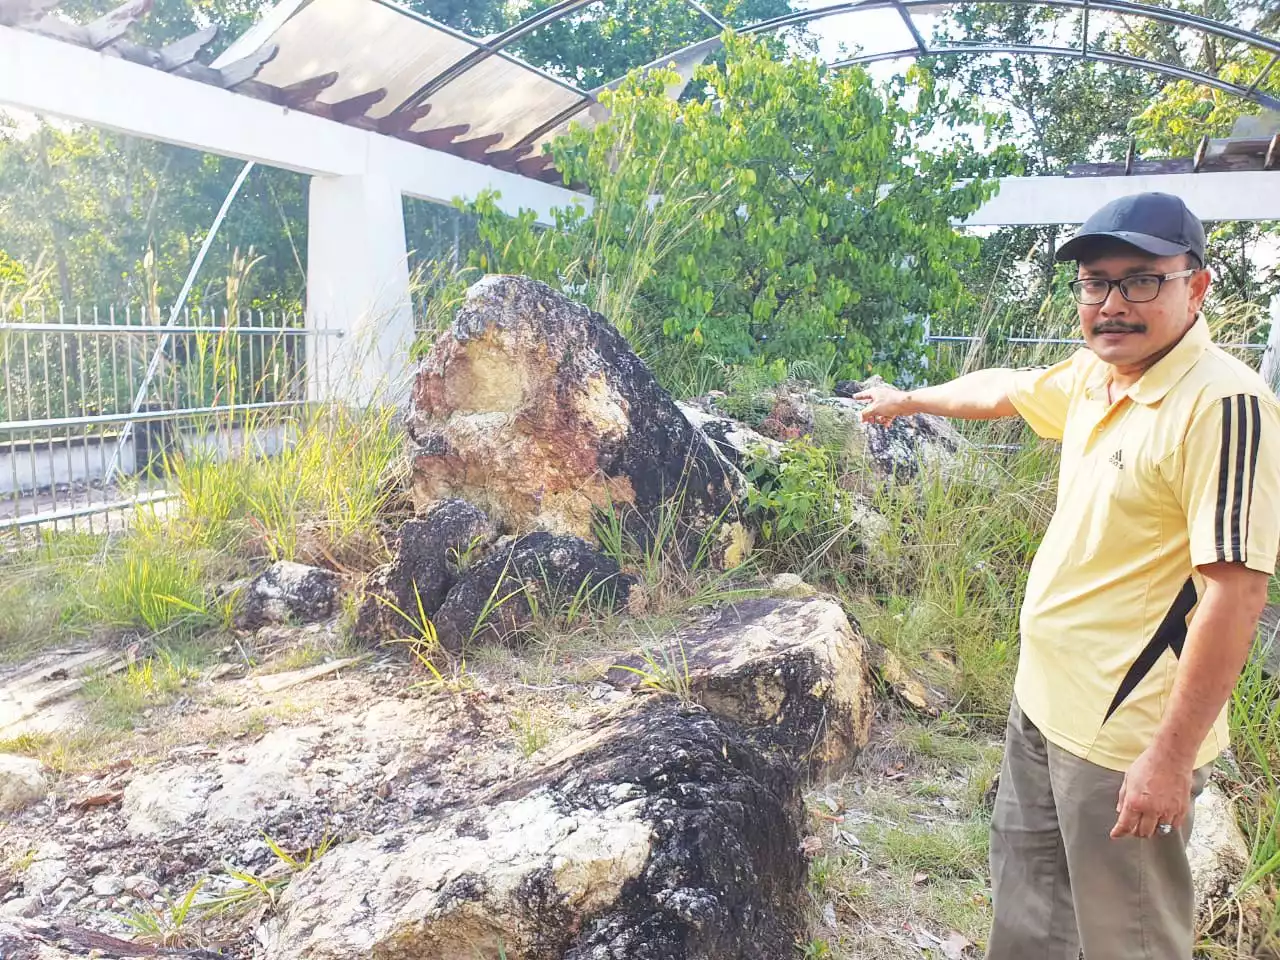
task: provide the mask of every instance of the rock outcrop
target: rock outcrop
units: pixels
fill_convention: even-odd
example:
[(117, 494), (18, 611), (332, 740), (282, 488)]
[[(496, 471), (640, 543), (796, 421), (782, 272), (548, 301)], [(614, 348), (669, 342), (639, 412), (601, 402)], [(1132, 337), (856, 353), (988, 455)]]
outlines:
[(663, 700), (603, 727), (581, 745), (522, 782), (425, 830), (400, 832), (346, 845), (331, 853), (288, 889), (281, 902), (282, 923), (267, 946), (270, 960), (338, 960), (367, 955), (435, 960), (594, 960), (771, 960), (790, 955), (801, 918), (805, 871), (801, 855), (797, 768), (755, 751), (737, 725), (694, 707)]
[(843, 381), (836, 386), (835, 397), (821, 399), (822, 403), (839, 412), (850, 427), (850, 435), (856, 447), (882, 477), (904, 481), (914, 479), (923, 465), (948, 466), (966, 442), (945, 418), (924, 414), (897, 418), (888, 426), (861, 422), (862, 405), (851, 398), (864, 389), (886, 385), (880, 377), (874, 377), (864, 382)]
[(1203, 915), (1216, 903), (1231, 895), (1249, 862), (1249, 848), (1237, 823), (1231, 802), (1216, 784), (1210, 782), (1195, 803), (1193, 829), (1187, 851), (1199, 912)]
[(459, 497), (487, 512), (505, 533), (518, 534), (539, 530), (591, 540), (598, 511), (611, 509), (638, 520), (633, 530), (641, 536), (666, 502), (678, 498), (682, 528), (695, 542), (702, 533), (721, 526), (726, 563), (736, 563), (744, 538), (735, 536), (737, 477), (702, 434), (694, 428), (621, 335), (603, 317), (527, 278), (492, 276), (472, 286), (453, 323), (422, 362), (416, 376), (408, 428), (413, 444), (413, 494), (420, 507), (440, 499)]
[[(863, 405), (851, 398), (865, 387), (883, 386), (885, 382), (876, 376), (864, 383), (843, 380), (836, 385), (834, 396), (826, 396), (796, 385), (774, 387), (770, 409), (755, 428), (726, 415), (720, 407), (723, 397), (713, 394), (680, 405), (688, 420), (704, 432), (732, 463), (741, 466), (747, 454), (762, 451), (767, 456), (777, 456), (783, 442), (815, 436), (824, 430), (836, 430), (847, 437), (851, 452), (863, 458), (877, 477), (908, 481), (915, 478), (923, 465), (951, 466), (966, 443), (946, 419), (927, 414), (898, 418), (888, 427), (861, 421)], [(823, 413), (829, 421), (824, 428), (820, 420)]]
[(739, 722), (763, 751), (780, 755), (790, 762), (808, 768), (808, 773), (838, 773), (867, 743), (873, 708), (865, 644), (837, 603), (823, 597), (800, 600), (760, 599), (742, 601), (641, 656), (632, 656), (610, 672), (611, 682), (634, 689), (673, 687), (718, 715)]

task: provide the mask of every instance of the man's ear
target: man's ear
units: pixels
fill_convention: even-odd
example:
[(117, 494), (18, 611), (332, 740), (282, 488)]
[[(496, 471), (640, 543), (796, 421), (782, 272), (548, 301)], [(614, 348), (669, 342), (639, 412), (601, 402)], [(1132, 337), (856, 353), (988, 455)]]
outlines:
[(1190, 297), (1193, 313), (1198, 312), (1201, 308), (1212, 282), (1212, 273), (1207, 267), (1199, 270), (1189, 279), (1190, 289)]

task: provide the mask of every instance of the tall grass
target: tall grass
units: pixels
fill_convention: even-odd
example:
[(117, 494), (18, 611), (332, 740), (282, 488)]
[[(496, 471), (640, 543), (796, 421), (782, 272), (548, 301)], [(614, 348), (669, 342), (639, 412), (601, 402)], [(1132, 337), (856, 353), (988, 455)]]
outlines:
[(175, 457), (168, 464), (169, 479), (181, 505), (177, 534), (187, 542), (205, 547), (267, 557), (272, 560), (328, 560), (332, 566), (367, 568), (384, 557), (378, 538), (378, 519), (402, 488), (402, 437), (393, 407), (375, 407), (360, 411), (334, 405), (284, 420), (278, 419), (249, 425), (255, 431), (277, 430), (283, 439), (282, 449), (271, 456), (248, 443), (227, 458), (210, 451)]

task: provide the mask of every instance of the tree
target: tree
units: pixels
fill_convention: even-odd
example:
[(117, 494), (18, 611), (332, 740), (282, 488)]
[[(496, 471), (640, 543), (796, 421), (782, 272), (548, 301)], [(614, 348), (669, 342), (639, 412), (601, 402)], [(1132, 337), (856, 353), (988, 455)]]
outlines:
[[(909, 372), (915, 364), (924, 316), (945, 316), (967, 300), (957, 265), (974, 255), (977, 241), (960, 236), (950, 224), (975, 210), (992, 192), (983, 176), (1011, 160), (1007, 150), (985, 159), (961, 141), (937, 153), (919, 147), (917, 120), (950, 111), (965, 115), (964, 104), (944, 98), (923, 70), (893, 91), (880, 91), (861, 68), (833, 72), (810, 60), (776, 61), (759, 43), (728, 36), (726, 63), (699, 70), (706, 94), (674, 103), (664, 95), (662, 74), (631, 81), (607, 98), (613, 117), (594, 131), (577, 131), (554, 148), (558, 163), (570, 179), (586, 184), (597, 203), (591, 216), (563, 213), (559, 230), (539, 235), (529, 215), (513, 221), (500, 217), (491, 204), (478, 206), (485, 246), (472, 261), (482, 269), (529, 272), (562, 287), (581, 289), (636, 341), (707, 355), (729, 362), (811, 359), (844, 376)], [(600, 296), (616, 290), (635, 290), (635, 297)]]
[[(1203, 137), (1218, 138), (1230, 136), (1239, 118), (1260, 113), (1261, 107), (1238, 96), (1190, 81), (1167, 83), (1131, 123), (1134, 136), (1143, 154), (1159, 156), (1192, 156)], [(1280, 98), (1280, 68), (1263, 75), (1272, 57), (1259, 49), (1206, 34), (1191, 38), (1166, 24), (1152, 23), (1138, 27), (1124, 40), (1129, 51), (1202, 72), (1248, 88), (1261, 76), (1258, 90)], [(1215, 273), (1215, 295), (1264, 303), (1280, 293), (1280, 263), (1265, 272), (1258, 270), (1255, 257), (1260, 246), (1274, 244), (1280, 236), (1280, 223), (1232, 222), (1212, 225), (1206, 256)], [(1201, 0), (1177, 3), (1181, 9), (1227, 22), (1242, 24), (1269, 36), (1280, 32), (1280, 6), (1237, 0)]]
[[(1122, 159), (1127, 148), (1130, 121), (1161, 88), (1162, 81), (1155, 75), (1064, 58), (1008, 54), (946, 58), (933, 65), (938, 76), (1002, 115), (989, 132), (989, 141), (1017, 146), (1025, 172), (1030, 175), (1060, 175), (1070, 163)], [(981, 254), (964, 270), (967, 283), (984, 294), (985, 316), (970, 321), (990, 323), (1000, 329), (1018, 331), (1043, 325), (1042, 308), (1062, 301), (1061, 270), (1054, 258), (1063, 230), (1061, 226), (1001, 228), (982, 240)], [(936, 31), (935, 43), (956, 44), (970, 42), (1077, 47), (1083, 42), (1077, 20), (1053, 8), (1027, 5), (976, 5), (955, 11)], [(1115, 47), (1120, 39), (1098, 29), (1096, 21), (1089, 40), (1095, 48)], [(1092, 211), (1081, 210), (1081, 221)]]

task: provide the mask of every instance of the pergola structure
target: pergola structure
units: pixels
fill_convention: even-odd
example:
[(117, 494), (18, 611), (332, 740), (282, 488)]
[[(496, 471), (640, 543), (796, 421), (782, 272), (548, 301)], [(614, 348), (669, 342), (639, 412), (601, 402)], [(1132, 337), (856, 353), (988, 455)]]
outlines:
[[(473, 38), (384, 0), (283, 0), (210, 64), (199, 57), (215, 36), (211, 28), (157, 50), (130, 41), (128, 28), (146, 13), (152, 0), (132, 0), (91, 23), (75, 23), (55, 11), (57, 0), (0, 0), (0, 103), (169, 143), (311, 174), (308, 241), (307, 323), (352, 330), (345, 342), (354, 375), (344, 383), (352, 399), (366, 398), (403, 365), (413, 333), (402, 197), (445, 202), (496, 189), (504, 209), (532, 208), (547, 223), (553, 208), (591, 200), (566, 188), (544, 147), (572, 123), (592, 125), (605, 116), (596, 90), (584, 90), (521, 61), (511, 49), (536, 31), (588, 9), (595, 0), (562, 0), (493, 37)], [(1080, 46), (929, 45), (919, 20), (973, 0), (845, 0), (738, 27), (740, 33), (764, 35), (842, 15), (889, 13), (899, 18), (912, 44), (831, 63), (833, 68), (903, 57), (997, 55), (1072, 57), (1194, 81), (1276, 110), (1280, 103), (1260, 89), (1269, 72), (1280, 69), (1280, 39), (1158, 5), (1130, 0), (994, 0), (1004, 4), (1048, 6), (1077, 12), (1082, 26)], [(972, 224), (1069, 223), (1114, 196), (1146, 189), (1179, 192), (1204, 219), (1280, 219), (1280, 138), (1205, 144), (1184, 170), (1134, 159), (1116, 169), (1075, 169), (1062, 178), (1014, 178), (1003, 180), (1000, 193), (968, 222)], [(1090, 43), (1106, 17), (1138, 17), (1252, 47), (1268, 55), (1267, 66), (1245, 86), (1178, 66), (1111, 52)], [(656, 65), (674, 64), (683, 80), (718, 47), (724, 25), (695, 0), (686, 0), (707, 23), (708, 37), (658, 59)]]

